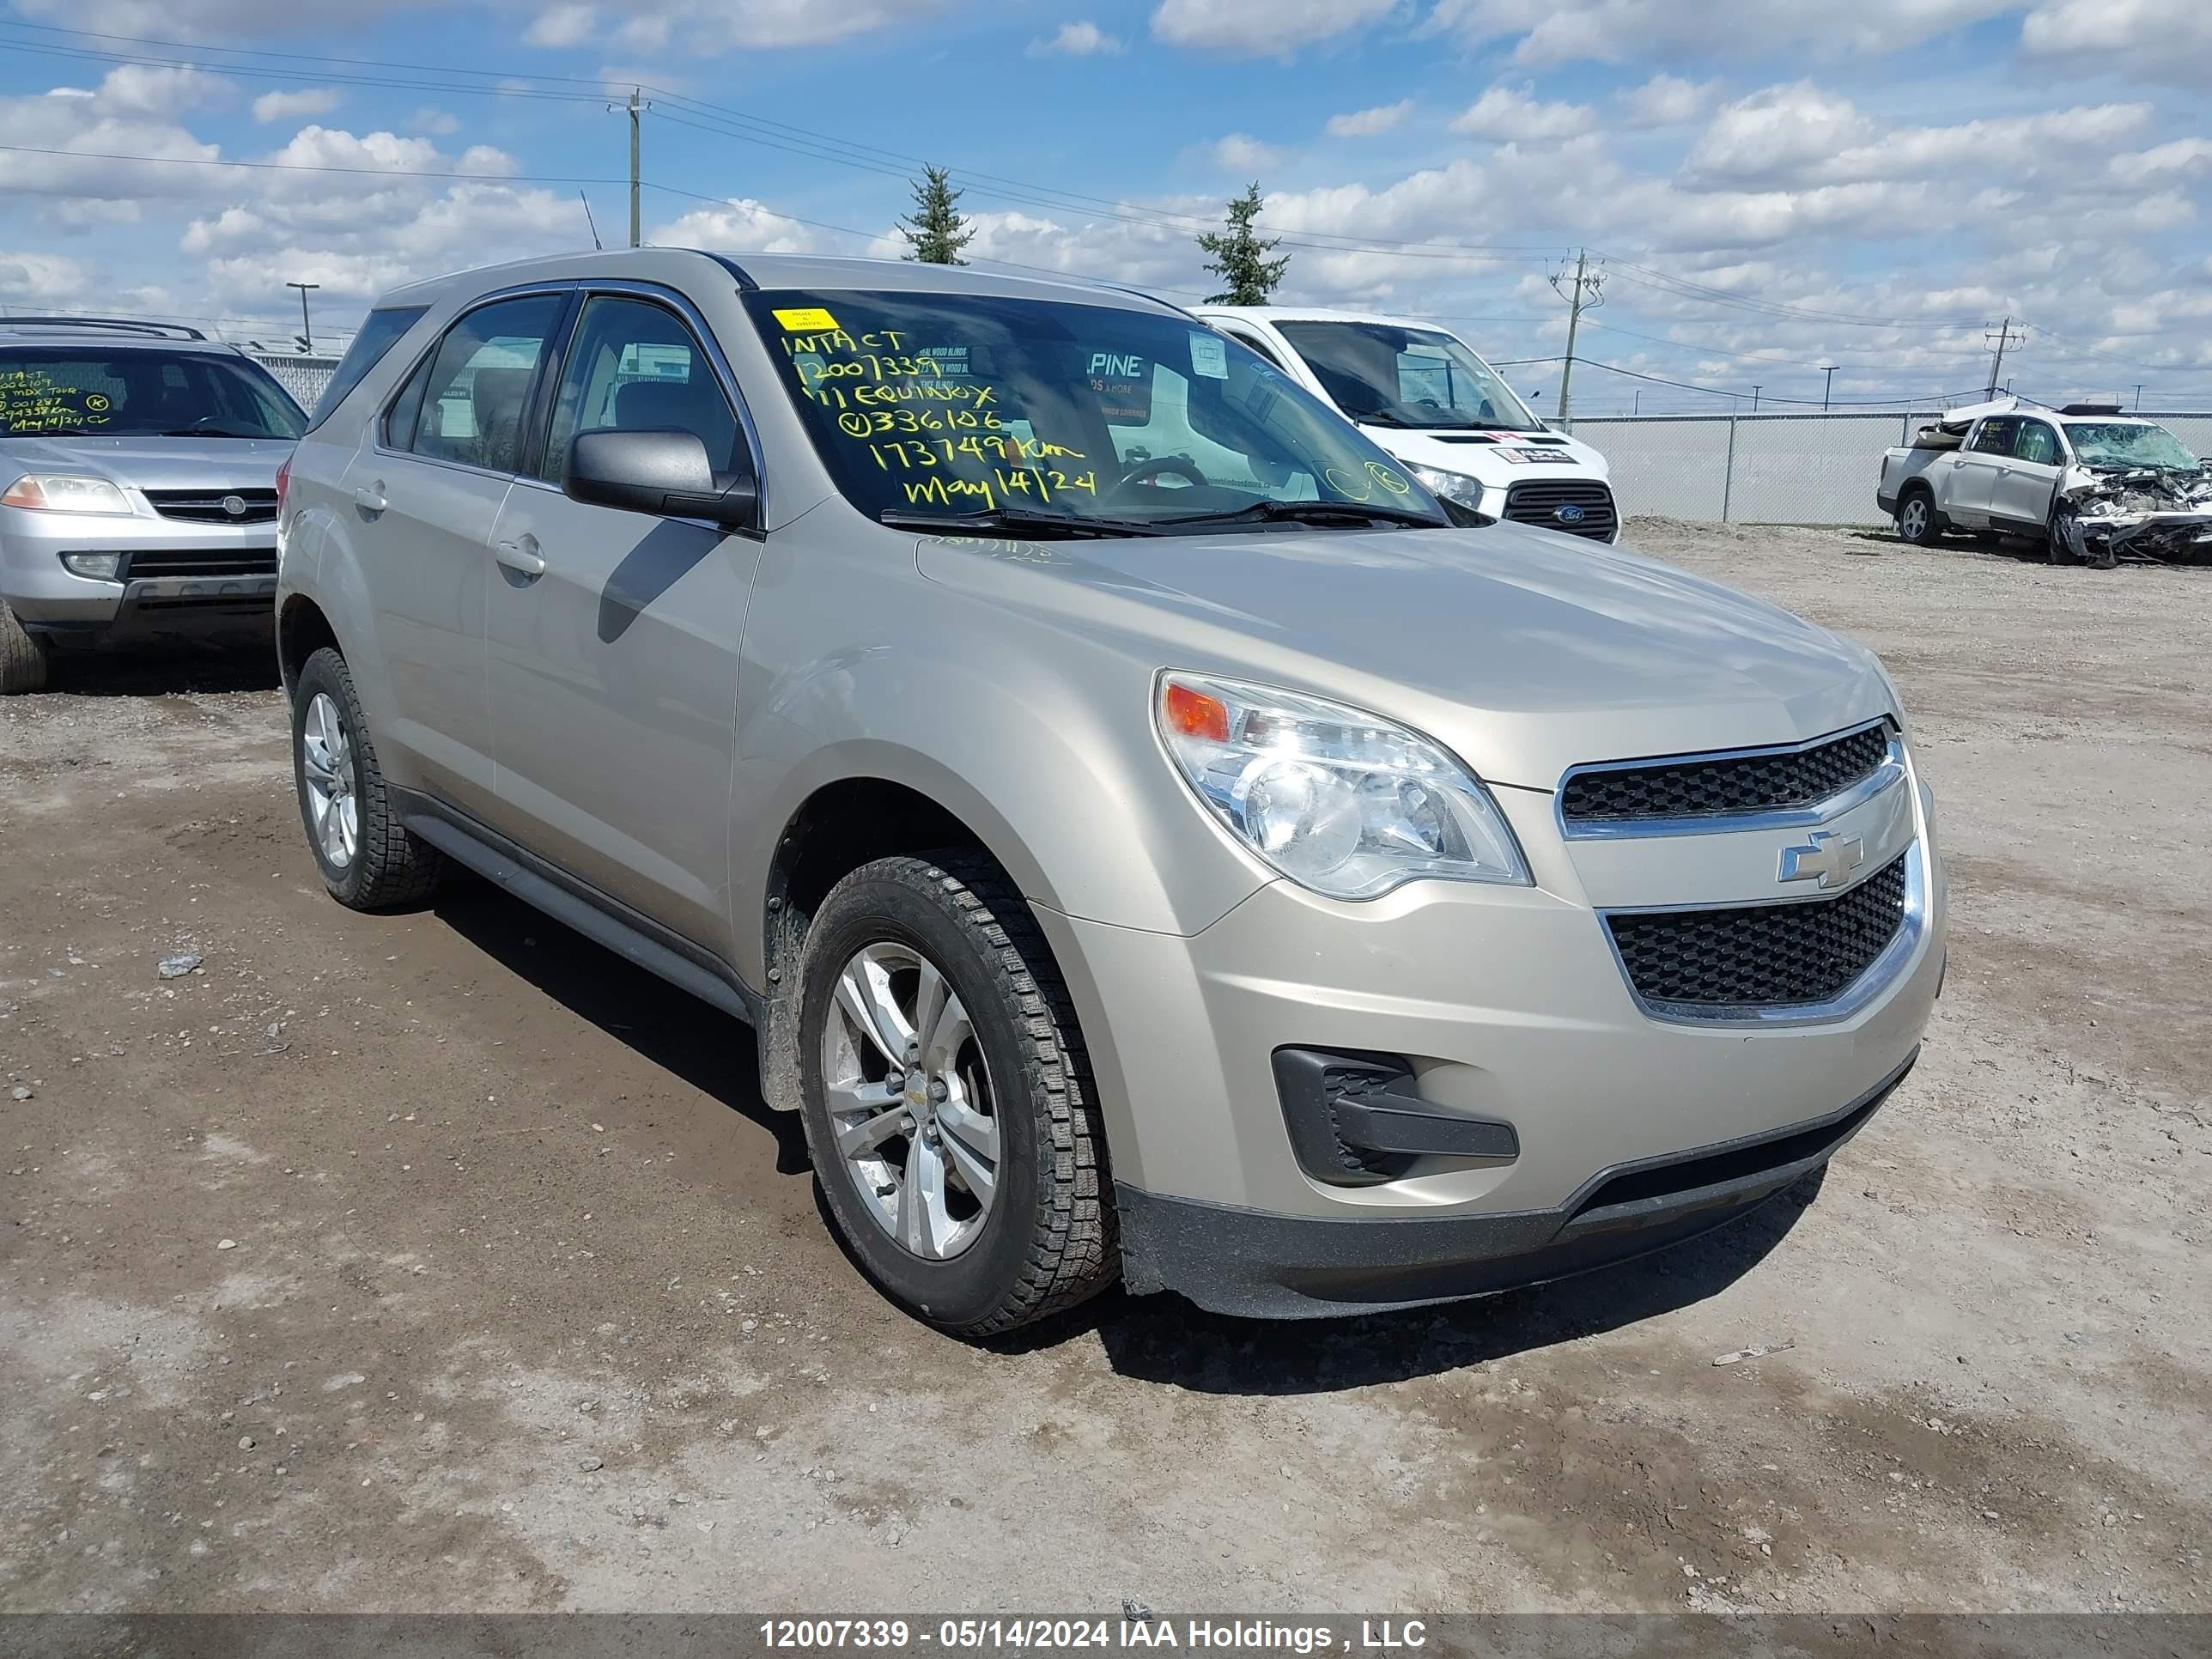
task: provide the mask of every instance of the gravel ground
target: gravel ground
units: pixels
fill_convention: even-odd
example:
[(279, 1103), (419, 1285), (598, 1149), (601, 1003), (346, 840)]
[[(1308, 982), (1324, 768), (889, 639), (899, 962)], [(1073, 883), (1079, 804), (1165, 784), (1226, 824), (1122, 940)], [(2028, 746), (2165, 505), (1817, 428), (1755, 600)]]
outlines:
[(279, 697), (258, 660), (74, 668), (53, 693), (0, 705), (0, 1607), (11, 1610), (939, 1608), (1326, 1608), (2206, 1609), (2212, 1287), (2208, 1289), (2212, 826), (2212, 571), (2066, 569), (1850, 532), (1644, 524), (1632, 540), (1866, 638), (1900, 681), (1944, 815), (1955, 907), (1950, 977), (1920, 1069), (1826, 1176), (1710, 1241), (1600, 1278), (1448, 1310), (1316, 1326), (1246, 1325), (1118, 1294), (1022, 1343), (978, 1352), (901, 1319), (866, 1288), (823, 1230), (795, 1129), (757, 1101), (748, 1033), (480, 885), (409, 916), (350, 915), (321, 894), (293, 807)]

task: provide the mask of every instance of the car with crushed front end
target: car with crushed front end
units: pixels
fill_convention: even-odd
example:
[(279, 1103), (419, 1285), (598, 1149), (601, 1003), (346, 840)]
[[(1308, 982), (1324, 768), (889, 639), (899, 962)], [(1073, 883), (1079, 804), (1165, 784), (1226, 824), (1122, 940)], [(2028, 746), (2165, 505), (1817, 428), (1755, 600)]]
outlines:
[(207, 340), (198, 329), (130, 319), (21, 316), (0, 319), (0, 696), (42, 689), (56, 649), (122, 648), (166, 641), (264, 646), (270, 639), (276, 562), (276, 473), (307, 418), (270, 373), (237, 346)]
[(1278, 368), (1167, 303), (1100, 287), (919, 264), (655, 249), (545, 259), (441, 278), (392, 294), (368, 321), (383, 351), (300, 442), (281, 512), (278, 634), (303, 825), (328, 890), (358, 909), (419, 903), (464, 866), (755, 1029), (764, 1101), (799, 1113), (827, 1212), (868, 1276), (914, 1315), (970, 1337), (1009, 1329), (1124, 1282), (1239, 1314), (1324, 1315), (1459, 1298), (1601, 1267), (1715, 1227), (1823, 1166), (1913, 1066), (1942, 969), (1944, 896), (1930, 806), (1893, 685), (1867, 649), (1761, 602), (1620, 549), (1487, 519), (1439, 500)]

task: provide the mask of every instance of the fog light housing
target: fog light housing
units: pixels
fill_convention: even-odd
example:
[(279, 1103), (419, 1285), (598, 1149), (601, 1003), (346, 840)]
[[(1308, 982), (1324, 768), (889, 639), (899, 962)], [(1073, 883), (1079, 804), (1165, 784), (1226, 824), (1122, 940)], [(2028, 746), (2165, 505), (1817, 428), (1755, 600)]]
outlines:
[(89, 579), (109, 580), (118, 580), (123, 555), (118, 552), (63, 552), (61, 558), (64, 564), (73, 574)]

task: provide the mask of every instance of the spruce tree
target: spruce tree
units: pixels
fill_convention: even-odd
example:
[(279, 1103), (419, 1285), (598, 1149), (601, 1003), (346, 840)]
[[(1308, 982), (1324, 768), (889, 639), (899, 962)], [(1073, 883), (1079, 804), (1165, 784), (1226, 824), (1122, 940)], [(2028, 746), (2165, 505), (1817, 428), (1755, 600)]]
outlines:
[(958, 253), (975, 235), (956, 205), (963, 192), (951, 186), (949, 169), (927, 166), (925, 179), (912, 182), (916, 211), (911, 216), (900, 217), (900, 230), (910, 246), (902, 258), (913, 261), (956, 266), (966, 264)]
[(1262, 196), (1256, 180), (1245, 193), (1228, 203), (1225, 233), (1201, 233), (1196, 239), (1200, 247), (1213, 257), (1204, 268), (1223, 279), (1225, 291), (1211, 296), (1206, 303), (1245, 306), (1264, 305), (1280, 282), (1289, 262), (1289, 255), (1271, 260), (1266, 257), (1279, 245), (1278, 240), (1261, 240), (1254, 232), (1253, 222), (1261, 210)]

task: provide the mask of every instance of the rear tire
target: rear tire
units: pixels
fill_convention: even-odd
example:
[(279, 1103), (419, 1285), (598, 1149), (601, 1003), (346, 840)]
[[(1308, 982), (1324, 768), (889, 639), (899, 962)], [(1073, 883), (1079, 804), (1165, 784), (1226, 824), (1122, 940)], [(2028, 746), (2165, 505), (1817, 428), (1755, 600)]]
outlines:
[(311, 848), (331, 896), (349, 908), (367, 911), (418, 904), (434, 895), (448, 868), (444, 855), (406, 830), (394, 809), (344, 658), (326, 647), (312, 653), (295, 684), (293, 721), (295, 787)]
[(1946, 527), (1936, 507), (1932, 494), (1923, 487), (1908, 492), (1900, 501), (1896, 521), (1899, 538), (1908, 544), (1917, 546), (1929, 546), (1939, 540)]
[(824, 1200), (846, 1243), (880, 1291), (923, 1320), (965, 1337), (995, 1335), (1076, 1304), (1111, 1285), (1120, 1269), (1103, 1130), (1079, 1031), (1061, 979), (1025, 902), (994, 865), (976, 854), (948, 853), (938, 859), (898, 856), (864, 865), (833, 887), (809, 924), (800, 969), (799, 1045), (804, 1127)]
[(48, 682), (48, 656), (45, 641), (28, 633), (4, 602), (0, 602), (0, 695), (16, 695), (43, 690)]

